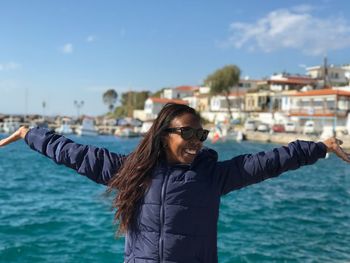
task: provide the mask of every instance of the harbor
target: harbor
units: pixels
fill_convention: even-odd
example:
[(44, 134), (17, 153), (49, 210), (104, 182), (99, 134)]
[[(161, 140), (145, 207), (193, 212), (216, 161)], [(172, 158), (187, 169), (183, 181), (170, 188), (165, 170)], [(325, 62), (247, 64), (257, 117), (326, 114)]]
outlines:
[[(73, 134), (81, 136), (87, 136), (110, 135), (126, 138), (135, 137), (139, 137), (146, 133), (152, 123), (151, 121), (145, 122), (130, 118), (124, 120), (114, 121), (110, 119), (96, 118), (87, 118), (83, 117), (79, 120), (75, 120), (65, 117), (47, 118), (47, 121), (41, 118), (27, 117), (28, 121), (24, 121), (24, 118), (19, 116), (4, 116), (0, 121), (0, 133), (8, 134), (12, 133), (21, 126), (24, 126), (32, 128), (38, 126), (45, 127), (63, 135), (69, 135)], [(245, 140), (254, 142), (265, 143), (272, 143), (284, 145), (296, 140), (317, 141), (321, 141), (332, 136), (332, 133), (321, 134), (316, 132), (308, 134), (303, 133), (302, 130), (290, 132), (275, 132), (272, 128), (268, 127), (264, 130), (260, 131), (256, 129), (250, 130), (241, 125), (234, 125), (229, 128), (234, 133), (230, 135), (224, 134), (220, 134), (216, 139), (217, 130), (215, 125), (208, 123), (203, 127), (210, 130), (209, 138), (212, 143), (223, 141), (228, 143), (232, 142)], [(350, 150), (350, 135), (345, 132), (337, 132), (336, 137), (344, 142), (342, 146), (345, 150)]]
[[(331, 156), (326, 160), (320, 160), (317, 164), (284, 174), (278, 178), (273, 179), (243, 189), (222, 197), (218, 227), (219, 262), (225, 263), (238, 262), (276, 262), (293, 262), (295, 258), (305, 262), (319, 261), (324, 262), (333, 262), (338, 258), (340, 263), (345, 259), (350, 260), (349, 246), (350, 212), (349, 214), (350, 182), (348, 178), (348, 165)], [(2, 179), (0, 185), (0, 204), (1, 208), (0, 223), (0, 262), (80, 262), (122, 262), (124, 247), (124, 237), (116, 238), (112, 227), (113, 213), (110, 208), (111, 204), (111, 197), (106, 197), (105, 188), (92, 182), (86, 177), (78, 175), (70, 169), (59, 166), (32, 151), (23, 143), (16, 143), (0, 150), (0, 171)], [(114, 136), (71, 136), (77, 142), (106, 148), (113, 152), (127, 154), (134, 150), (140, 138), (118, 138)], [(227, 160), (240, 154), (271, 150), (274, 144), (249, 141), (224, 143), (220, 142), (212, 144), (210, 140), (205, 144), (216, 150), (221, 160)], [(261, 132), (250, 135), (260, 136)], [(330, 249), (324, 250), (325, 245)]]
[[(316, 141), (322, 141), (322, 139), (326, 139), (327, 138), (322, 138), (318, 135), (293, 134), (287, 133), (273, 133), (253, 132), (246, 132), (245, 137), (248, 141), (268, 143), (274, 143), (278, 144), (285, 145), (295, 140)], [(350, 150), (350, 135), (338, 135), (337, 138), (343, 141), (342, 147), (345, 149)]]
[(350, 262), (350, 5), (350, 1), (138, 1), (15, 1), (5, 0), (1, 2), (0, 111), (0, 263), (117, 263), (273, 263)]

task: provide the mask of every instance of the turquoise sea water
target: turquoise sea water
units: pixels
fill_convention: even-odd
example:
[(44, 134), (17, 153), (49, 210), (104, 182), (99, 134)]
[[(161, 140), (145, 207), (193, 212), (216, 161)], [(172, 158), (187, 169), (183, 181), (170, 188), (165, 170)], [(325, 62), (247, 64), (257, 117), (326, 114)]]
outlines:
[[(315, 165), (287, 173), (277, 178), (230, 193), (222, 199), (219, 224), (218, 240), (219, 262), (350, 262), (350, 166), (332, 156), (328, 159), (321, 160)], [(115, 239), (114, 235), (113, 216), (110, 203), (111, 199), (104, 196), (104, 186), (97, 185), (67, 168), (58, 166), (48, 159), (31, 150), (22, 141), (0, 149), (0, 262), (123, 262), (124, 238)], [(247, 142), (239, 143), (231, 142), (222, 144), (208, 145), (219, 152), (220, 159), (226, 159), (242, 153), (249, 153), (271, 149), (277, 145)], [(139, 139), (118, 139), (114, 137), (83, 138), (72, 137), (77, 142), (101, 146), (117, 152), (128, 153), (137, 145)]]

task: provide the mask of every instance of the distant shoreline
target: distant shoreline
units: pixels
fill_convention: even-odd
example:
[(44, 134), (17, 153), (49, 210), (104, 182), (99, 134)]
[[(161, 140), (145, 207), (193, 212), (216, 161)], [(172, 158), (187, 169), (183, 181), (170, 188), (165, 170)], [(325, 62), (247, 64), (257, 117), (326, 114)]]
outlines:
[[(255, 132), (250, 131), (248, 132), (244, 132), (245, 138), (246, 140), (251, 141), (263, 142), (267, 143), (270, 142), (285, 145), (293, 141), (298, 140), (313, 141), (317, 142), (322, 140), (319, 136), (315, 135), (308, 135), (297, 133), (275, 133), (269, 134), (271, 133)], [(350, 135), (341, 135), (336, 137), (343, 141), (343, 143), (342, 147), (349, 150), (350, 148)]]

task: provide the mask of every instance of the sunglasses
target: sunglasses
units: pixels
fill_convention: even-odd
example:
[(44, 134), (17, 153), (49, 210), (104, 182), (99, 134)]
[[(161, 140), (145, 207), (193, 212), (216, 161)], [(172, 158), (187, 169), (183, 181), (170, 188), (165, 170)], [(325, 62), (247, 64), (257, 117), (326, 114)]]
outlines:
[(202, 142), (206, 140), (208, 136), (209, 130), (204, 129), (200, 128), (199, 129), (195, 129), (191, 127), (176, 127), (174, 128), (168, 128), (164, 130), (167, 132), (172, 133), (176, 133), (180, 132), (181, 137), (185, 140), (191, 140), (195, 135), (197, 139)]

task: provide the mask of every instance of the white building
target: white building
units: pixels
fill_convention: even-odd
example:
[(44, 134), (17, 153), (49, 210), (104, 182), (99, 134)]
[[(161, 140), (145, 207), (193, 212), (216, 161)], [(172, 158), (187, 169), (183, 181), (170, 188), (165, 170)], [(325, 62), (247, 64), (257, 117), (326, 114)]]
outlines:
[(198, 87), (195, 91), (191, 96), (183, 97), (182, 99), (186, 101), (188, 101), (188, 105), (193, 108), (197, 110), (198, 112), (209, 111), (210, 92), (210, 88), (209, 87), (201, 86), (203, 87)]
[(314, 86), (316, 83), (316, 81), (310, 77), (304, 76), (297, 76), (282, 74), (278, 74), (270, 77), (270, 78), (267, 82), (271, 91), (278, 92), (292, 90), (299, 90), (306, 86)]
[[(228, 108), (228, 103), (226, 97), (223, 95), (217, 95), (212, 97), (211, 96), (209, 108), (210, 112), (204, 116), (211, 121), (220, 121), (218, 122), (228, 121), (230, 118)], [(242, 118), (242, 116), (244, 109), (244, 98), (245, 92), (243, 91), (239, 91), (237, 92), (233, 92), (229, 94), (230, 108), (232, 115), (233, 119), (238, 119)]]
[(188, 105), (188, 102), (183, 100), (177, 99), (171, 99), (161, 98), (149, 97), (145, 102), (144, 111), (146, 120), (151, 120), (156, 118), (161, 110), (165, 104), (169, 103), (173, 103), (184, 104)]
[(163, 94), (163, 98), (168, 99), (183, 99), (184, 97), (188, 97), (193, 96), (195, 92), (197, 92), (200, 88), (196, 86), (178, 86), (180, 87), (172, 88), (168, 88), (164, 89)]
[[(327, 67), (327, 74), (328, 78), (327, 81), (328, 81), (332, 84), (344, 84), (349, 82), (349, 80), (347, 76), (347, 72), (350, 72), (348, 66), (343, 66), (343, 67), (332, 65), (331, 65)], [(325, 76), (325, 67), (323, 66), (312, 66), (314, 67), (310, 67), (306, 68), (307, 72), (307, 73), (311, 78), (319, 80), (323, 80)]]
[(334, 126), (345, 127), (350, 109), (350, 92), (345, 91), (341, 90), (331, 89), (321, 89), (317, 90), (313, 90), (304, 92), (299, 92), (291, 97), (291, 108), (289, 112), (289, 116), (299, 120), (301, 126), (307, 120), (314, 120), (316, 124), (320, 127), (330, 127)]

